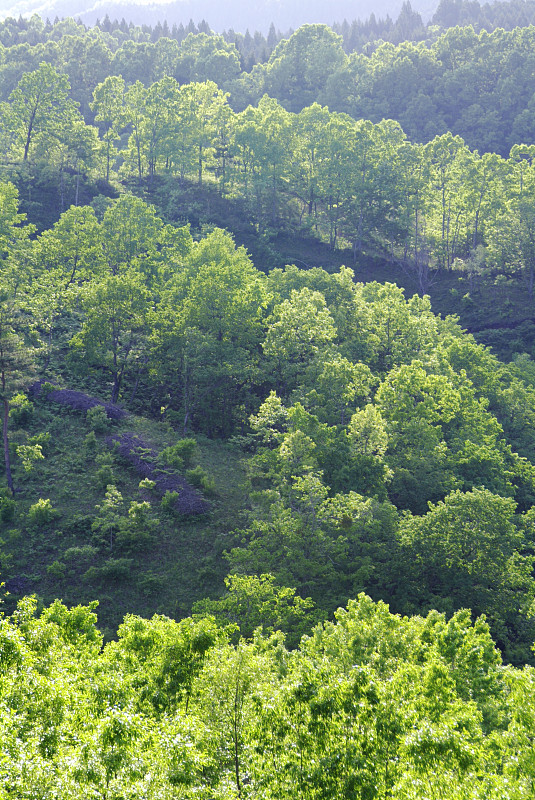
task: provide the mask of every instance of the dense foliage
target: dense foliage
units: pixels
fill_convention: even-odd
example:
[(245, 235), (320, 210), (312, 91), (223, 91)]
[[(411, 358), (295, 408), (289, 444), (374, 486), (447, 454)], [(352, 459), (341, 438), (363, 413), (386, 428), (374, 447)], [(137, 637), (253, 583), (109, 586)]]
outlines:
[(32, 600), (23, 601), (11, 619), (1, 619), (0, 722), (4, 755), (0, 776), (3, 791), (21, 798), (144, 798), (289, 798), (397, 798), (401, 800), (467, 798), (522, 800), (532, 797), (535, 777), (530, 743), (534, 733), (534, 670), (504, 668), (482, 619), (472, 625), (466, 612), (457, 613), (448, 621), (434, 611), (426, 617), (400, 618), (363, 595), (336, 614), (336, 622), (321, 625), (292, 653), (285, 648), (283, 637), (258, 630), (253, 639), (232, 644), (212, 617), (187, 618), (178, 623), (159, 615), (148, 621), (130, 614), (119, 628), (118, 639), (102, 648), (93, 606), (68, 609), (58, 601), (37, 615)]
[(424, 28), (418, 15), (406, 3), (396, 23), (376, 21), (335, 26), (335, 32), (325, 25), (306, 25), (284, 39), (273, 27), (268, 35), (213, 34), (206, 24), (173, 31), (161, 26), (149, 31), (108, 22), (89, 29), (71, 19), (45, 25), (37, 16), (28, 21), (5, 20), (0, 26), (0, 100), (7, 100), (25, 72), (33, 72), (45, 61), (69, 79), (72, 98), (78, 103), (87, 124), (95, 121), (90, 106), (95, 88), (109, 76), (121, 76), (129, 87), (140, 81), (146, 89), (165, 78), (175, 78), (179, 83), (215, 81), (221, 90), (230, 92), (231, 107), (237, 111), (256, 103), (266, 93), (294, 112), (316, 102), (357, 119), (396, 119), (412, 141), (424, 142), (449, 131), (462, 137), (471, 148), (506, 155), (513, 144), (533, 140), (531, 76), (533, 55), (533, 12), (530, 4), (520, 4), (518, 21), (514, 21), (515, 4), (507, 3), (513, 22), (482, 23), (454, 11), (444, 2), (437, 11), (437, 24)]
[[(470, 30), (451, 30), (429, 50), (424, 45), (382, 46), (371, 56), (349, 63), (335, 34), (324, 26), (306, 26), (276, 48), (268, 64), (245, 78), (238, 78), (238, 58), (220, 36), (189, 35), (181, 45), (165, 38), (154, 44), (152, 81), (148, 84), (139, 59), (121, 49), (103, 63), (83, 70), (84, 87), (71, 88), (65, 70), (75, 73), (65, 61), (58, 70), (49, 59), (21, 77), (3, 103), (0, 132), (4, 175), (18, 184), (24, 209), (49, 228), (57, 218), (53, 202), (38, 189), (46, 181), (53, 186), (59, 211), (88, 200), (97, 192), (91, 182), (99, 175), (101, 192), (114, 194), (108, 182), (119, 177), (140, 189), (158, 178), (170, 180), (156, 197), (168, 218), (176, 220), (176, 180), (212, 185), (222, 197), (240, 203), (259, 231), (286, 230), (314, 236), (330, 243), (351, 245), (355, 253), (380, 253), (414, 276), (419, 292), (427, 291), (436, 269), (460, 269), (470, 278), (470, 287), (486, 274), (524, 283), (530, 298), (533, 291), (532, 212), (534, 185), (533, 146), (514, 143), (507, 158), (471, 150), (460, 136), (445, 132), (424, 144), (411, 143), (397, 123), (386, 119), (376, 124), (318, 105), (317, 99), (361, 117), (395, 117), (395, 85), (409, 129), (423, 119), (426, 127), (414, 133), (420, 139), (438, 130), (423, 98), (418, 63), (445, 108), (438, 129), (458, 129), (472, 139), (469, 128), (456, 126), (454, 104), (430, 61), (445, 58), (460, 73), (449, 86), (459, 100), (458, 85), (481, 96), (477, 76), (469, 78), (464, 67), (477, 70), (488, 88), (490, 71), (490, 58), (531, 52), (533, 28), (478, 36)], [(504, 151), (506, 129), (511, 131), (509, 143), (531, 141), (530, 114), (520, 96), (513, 110), (510, 82), (499, 79), (507, 94), (510, 117), (489, 125), (481, 108), (466, 98), (468, 116), (489, 141), (482, 146)], [(413, 70), (423, 117), (412, 107), (408, 75), (399, 81), (395, 76), (403, 46), (407, 51), (402, 62)], [(232, 87), (232, 95), (263, 97), (239, 113), (231, 109), (228, 93), (218, 85)], [(88, 34), (70, 42), (87, 48), (103, 41)], [(84, 119), (71, 96), (78, 97), (87, 113)], [(4, 73), (8, 74), (10, 48), (5, 49)], [(522, 60), (518, 65), (519, 76), (530, 72)], [(339, 101), (332, 102), (335, 86)], [(376, 84), (384, 80), (385, 93)]]
[[(5, 487), (0, 496), (1, 564), (9, 592), (0, 626), (1, 782), (22, 798), (119, 797), (302, 798), (527, 798), (533, 796), (533, 643), (535, 636), (535, 351), (504, 362), (461, 329), (456, 317), (435, 315), (426, 292), (436, 277), (462, 275), (465, 307), (484, 289), (499, 307), (501, 287), (519, 286), (529, 308), (535, 288), (534, 214), (535, 176), (529, 79), (534, 28), (489, 33), (457, 28), (423, 44), (381, 44), (368, 54), (346, 54), (339, 36), (326, 26), (308, 25), (274, 46), (268, 61), (244, 74), (235, 44), (204, 31), (171, 37), (79, 26), (71, 20), (40, 27), (34, 17), (23, 43), (13, 43), (5, 22), (0, 53), (0, 389)], [(347, 247), (356, 268), (270, 268), (270, 240), (279, 232), (329, 248)], [(256, 266), (245, 248), (193, 203), (184, 215), (183, 194), (194, 190), (206, 205), (226, 202), (246, 219), (266, 257)], [(410, 276), (419, 293), (408, 297), (395, 283), (359, 280), (362, 266), (371, 256)], [(89, 598), (100, 596), (107, 641), (103, 647)], [(484, 85), (489, 114), (473, 101)], [(457, 133), (495, 153), (473, 151)], [(40, 598), (13, 601), (32, 589)]]
[[(246, 453), (251, 515), (249, 525), (231, 539), (228, 558), (234, 572), (249, 574), (271, 573), (281, 585), (294, 586), (327, 613), (363, 590), (406, 611), (435, 608), (451, 611), (467, 606), (487, 615), (498, 642), (511, 661), (527, 660), (534, 627), (526, 615), (534, 598), (531, 507), (535, 499), (535, 426), (531, 360), (527, 356), (506, 367), (449, 319), (434, 316), (427, 298), (406, 298), (393, 284), (358, 284), (347, 267), (332, 275), (320, 269), (256, 271), (246, 252), (226, 232), (216, 228), (196, 242), (188, 230), (167, 224), (143, 201), (127, 193), (109, 204), (100, 220), (92, 207), (71, 207), (53, 228), (31, 239), (17, 212), (13, 186), (3, 187), (7, 255), (3, 265), (5, 324), (0, 332), (6, 451), (10, 416), (17, 420), (18, 471), (36, 468), (43, 457), (41, 441), (24, 415), (24, 389), (34, 375), (19, 359), (30, 353), (41, 377), (54, 384), (84, 386), (147, 414), (160, 414), (186, 436), (191, 431), (221, 438), (235, 436)], [(152, 498), (134, 496), (128, 512), (115, 485), (112, 466), (103, 462), (97, 480), (103, 497), (90, 515), (91, 543), (109, 556), (117, 544), (119, 556), (151, 548)], [(184, 445), (162, 451), (163, 464), (181, 469), (208, 494), (214, 489), (207, 477), (195, 472)], [(36, 400), (41, 405), (62, 399), (51, 387)], [(98, 408), (87, 411), (93, 431), (102, 433), (96, 415)], [(154, 461), (159, 455), (141, 444), (146, 459)]]

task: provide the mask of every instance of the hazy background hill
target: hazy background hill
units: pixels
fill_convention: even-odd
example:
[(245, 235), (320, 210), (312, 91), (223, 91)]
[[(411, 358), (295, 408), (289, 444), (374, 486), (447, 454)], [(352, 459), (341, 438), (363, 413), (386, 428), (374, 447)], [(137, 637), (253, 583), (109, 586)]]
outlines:
[[(238, 0), (230, 0), (224, 4), (209, 0), (178, 0), (174, 2), (154, 4), (126, 2), (92, 2), (88, 0), (18, 0), (0, 0), (0, 17), (38, 14), (44, 18), (65, 17), (69, 16), (79, 18), (90, 25), (107, 14), (112, 18), (124, 18), (137, 24), (154, 24), (165, 19), (170, 24), (187, 24), (190, 18), (197, 22), (205, 18), (216, 32), (231, 28), (241, 32), (248, 29), (267, 32), (272, 22), (282, 30), (294, 29), (305, 23), (323, 23), (328, 24), (345, 19), (367, 18), (373, 13), (377, 16), (397, 17), (402, 5), (402, 0), (363, 0), (357, 3), (350, 0), (337, 0), (328, 4), (320, 0), (309, 0), (305, 3), (295, 0), (258, 0), (254, 3), (244, 4)], [(436, 4), (423, 1), (411, 4), (419, 12), (427, 19), (432, 13)]]

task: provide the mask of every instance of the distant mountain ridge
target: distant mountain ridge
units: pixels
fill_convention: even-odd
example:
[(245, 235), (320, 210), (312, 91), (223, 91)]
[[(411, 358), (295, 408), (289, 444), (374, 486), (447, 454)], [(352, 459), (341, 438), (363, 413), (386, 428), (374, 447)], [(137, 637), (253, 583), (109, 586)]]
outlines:
[[(107, 0), (41, 0), (0, 0), (0, 19), (7, 17), (28, 16), (35, 13), (44, 18), (75, 17), (90, 25), (107, 14), (112, 19), (125, 19), (136, 24), (154, 24), (165, 20), (170, 24), (187, 24), (191, 18), (196, 22), (206, 19), (212, 29), (218, 32), (231, 28), (239, 32), (258, 30), (266, 34), (271, 23), (281, 30), (295, 29), (306, 23), (321, 23), (328, 24), (345, 19), (364, 19), (372, 15), (397, 17), (402, 7), (402, 0), (360, 0), (340, 0), (327, 4), (322, 0), (309, 0), (305, 3), (299, 0), (258, 0), (255, 4), (245, 5), (238, 0), (229, 0), (223, 4), (208, 0), (176, 0), (166, 3), (107, 2)], [(435, 6), (424, 1), (411, 4), (426, 19), (433, 13)]]

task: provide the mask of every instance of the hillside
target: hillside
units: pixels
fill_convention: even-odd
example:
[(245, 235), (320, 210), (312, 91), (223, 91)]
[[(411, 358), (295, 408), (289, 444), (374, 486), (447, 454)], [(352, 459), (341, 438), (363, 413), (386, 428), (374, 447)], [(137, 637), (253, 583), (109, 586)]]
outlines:
[[(405, 2), (398, 16), (325, 25), (311, 20), (286, 37), (272, 24), (268, 33), (212, 33), (206, 23), (135, 25), (106, 16), (92, 28), (76, 20), (6, 19), (0, 26), (0, 584), (0, 799), (14, 800), (533, 800), (535, 783), (535, 390), (535, 174), (532, 0), (487, 4), (442, 0), (429, 25)], [(267, 3), (271, 19), (284, 5)]]
[[(100, 626), (111, 637), (126, 613), (137, 613), (146, 616), (161, 612), (177, 618), (189, 613), (194, 601), (220, 593), (226, 569), (220, 554), (228, 544), (230, 531), (239, 525), (245, 505), (243, 470), (240, 465), (241, 454), (227, 444), (201, 439), (194, 465), (203, 468), (211, 479), (205, 513), (184, 513), (172, 496), (167, 504), (161, 503), (163, 492), (140, 485), (144, 474), (122, 457), (107, 439), (133, 433), (142, 444), (159, 452), (177, 443), (177, 435), (168, 424), (130, 415), (120, 422), (85, 419), (85, 412), (61, 406), (46, 397), (32, 398), (12, 436), (12, 446), (28, 441), (43, 442), (44, 457), (28, 474), (21, 463), (14, 471), (16, 507), (2, 501), (3, 576), (9, 593), (4, 606), (9, 612), (21, 596), (34, 592), (47, 604), (59, 596), (69, 605), (88, 603), (98, 596)], [(160, 461), (155, 468), (165, 474), (175, 470)], [(121, 531), (118, 523), (121, 518), (132, 523)], [(113, 484), (117, 493), (107, 493), (107, 486)]]
[[(81, 0), (74, 4), (67, 4), (62, 0), (53, 0), (43, 3), (33, 3), (29, 0), (4, 0), (0, 6), (0, 17), (39, 14), (43, 19), (70, 16), (91, 25), (108, 15), (113, 19), (126, 19), (140, 25), (166, 20), (168, 24), (179, 23), (186, 25), (192, 19), (196, 21), (207, 20), (216, 32), (231, 28), (243, 32), (247, 29), (267, 33), (271, 24), (283, 30), (294, 29), (308, 22), (331, 24), (334, 20), (352, 19), (356, 17), (367, 18), (372, 12), (384, 16), (397, 16), (403, 3), (395, 0), (383, 0), (379, 3), (360, 2), (358, 6), (345, 0), (337, 0), (328, 6), (315, 0), (308, 0), (306, 7), (292, 0), (265, 0), (255, 5), (254, 9), (246, 9), (243, 4), (227, 2), (223, 7), (209, 0), (194, 3), (189, 0), (162, 3), (110, 2), (90, 2)], [(424, 2), (419, 10), (432, 13), (434, 6)]]

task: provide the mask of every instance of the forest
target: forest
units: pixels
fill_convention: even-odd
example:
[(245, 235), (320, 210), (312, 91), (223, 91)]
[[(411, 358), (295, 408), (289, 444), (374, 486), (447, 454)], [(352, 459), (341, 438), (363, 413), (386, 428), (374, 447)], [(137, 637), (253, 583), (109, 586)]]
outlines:
[[(535, 27), (496, 26), (502, 15), (513, 22), (530, 4), (442, 2), (423, 36), (370, 37), (368, 45), (348, 45), (348, 26), (306, 25), (286, 37), (213, 34), (206, 23), (181, 30), (106, 22), (89, 28), (73, 20), (8, 19), (0, 24), (0, 410), (2, 421), (0, 512), (0, 796), (6, 800), (239, 799), (527, 800), (535, 794), (535, 313), (535, 121), (531, 83)], [(396, 25), (410, 18), (417, 16), (406, 3)]]

